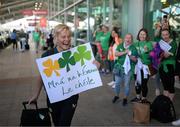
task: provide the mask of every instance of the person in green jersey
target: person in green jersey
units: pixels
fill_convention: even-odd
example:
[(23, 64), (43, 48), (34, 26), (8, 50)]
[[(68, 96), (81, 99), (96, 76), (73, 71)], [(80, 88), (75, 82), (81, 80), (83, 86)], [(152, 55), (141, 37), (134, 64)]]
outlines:
[[(135, 47), (137, 48), (139, 56), (138, 61), (135, 67), (135, 83), (136, 97), (130, 101), (133, 102), (138, 101), (147, 102), (147, 99), (146, 99), (148, 92), (148, 88), (147, 84), (149, 79), (150, 73), (149, 67), (148, 67), (151, 63), (151, 61), (149, 53), (152, 51), (153, 47), (152, 42), (149, 41), (148, 31), (146, 29), (142, 28), (138, 33), (137, 38), (138, 42), (135, 43)], [(141, 99), (141, 95), (142, 93), (142, 97)]]
[(38, 50), (40, 41), (40, 32), (37, 27), (36, 29), (35, 27), (35, 31), (33, 33), (33, 40), (35, 43), (36, 54), (37, 52), (38, 54)]
[[(175, 85), (175, 77), (174, 79), (175, 73), (175, 69), (176, 55), (177, 46), (176, 42), (175, 42), (170, 38), (170, 34), (168, 29), (164, 29), (161, 31), (162, 43), (159, 42), (160, 46), (163, 51), (163, 53), (161, 55), (161, 60), (159, 68), (160, 79), (161, 79), (163, 86), (164, 89), (163, 94), (168, 97), (173, 101), (174, 96), (175, 92), (174, 83)], [(163, 43), (165, 43), (166, 47), (162, 46), (165, 44), (160, 44)], [(168, 46), (169, 48), (169, 49), (167, 48)]]
[(107, 73), (109, 73), (109, 69), (108, 54), (109, 44), (111, 33), (109, 30), (109, 28), (107, 26), (103, 25), (102, 27), (103, 35), (101, 35), (99, 39), (100, 39), (100, 43), (102, 48), (102, 55), (101, 59), (102, 63), (102, 72), (106, 74)]
[(123, 82), (124, 84), (124, 95), (122, 104), (123, 106), (127, 105), (127, 97), (129, 96), (130, 88), (130, 83), (131, 77), (134, 72), (135, 63), (136, 63), (138, 55), (136, 47), (132, 44), (133, 40), (133, 36), (130, 34), (126, 34), (124, 40), (124, 42), (117, 46), (115, 54), (116, 57), (118, 57), (114, 66), (114, 68), (113, 72), (115, 76), (115, 95), (112, 101), (114, 103), (119, 99), (120, 89), (120, 88)]
[(94, 43), (92, 43), (92, 48), (94, 55), (97, 60), (100, 60), (101, 52), (97, 49), (99, 49), (98, 46), (100, 46), (100, 38), (103, 34), (102, 29), (102, 25), (100, 25), (96, 31), (95, 31), (93, 35), (94, 39)]

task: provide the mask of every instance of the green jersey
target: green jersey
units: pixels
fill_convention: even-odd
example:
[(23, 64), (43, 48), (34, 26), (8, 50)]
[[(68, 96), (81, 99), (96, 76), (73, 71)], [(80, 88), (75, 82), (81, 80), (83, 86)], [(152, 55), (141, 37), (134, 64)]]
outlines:
[[(122, 69), (125, 69), (123, 67), (124, 61), (125, 63), (126, 54), (123, 55), (118, 57), (117, 62), (116, 60), (116, 65), (114, 66), (118, 66)], [(136, 48), (132, 43), (127, 49), (130, 51), (132, 56), (138, 57), (138, 53)], [(124, 42), (119, 45), (118, 46), (116, 49), (116, 51), (120, 52), (124, 52), (126, 50), (124, 46)], [(136, 62), (135, 62), (130, 59), (131, 72), (132, 70), (133, 74), (134, 72), (133, 73), (134, 69)]]
[(100, 41), (100, 37), (104, 34), (103, 33), (102, 31), (97, 31), (95, 35), (95, 41)]
[(163, 66), (163, 70), (166, 72), (168, 72), (167, 65), (170, 64), (174, 66), (175, 69), (176, 56), (177, 44), (177, 43), (173, 41), (170, 43), (171, 49), (169, 51), (172, 55), (171, 54), (168, 58), (164, 58), (162, 61), (161, 60), (160, 67)]
[(139, 56), (143, 64), (148, 65), (152, 64), (151, 63), (151, 59), (149, 54), (153, 49), (153, 45), (151, 41), (140, 41), (138, 42), (137, 42), (134, 44), (136, 48), (138, 51)]
[(40, 40), (40, 36), (39, 32), (34, 32), (33, 35), (33, 39), (35, 42), (39, 42)]
[(103, 50), (106, 51), (108, 51), (109, 47), (109, 41), (111, 34), (111, 32), (108, 32), (104, 34), (100, 37), (100, 42)]

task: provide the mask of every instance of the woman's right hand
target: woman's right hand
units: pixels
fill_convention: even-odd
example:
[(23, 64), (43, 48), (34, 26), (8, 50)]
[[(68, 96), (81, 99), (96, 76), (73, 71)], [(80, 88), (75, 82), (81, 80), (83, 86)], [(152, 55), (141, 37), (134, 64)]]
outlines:
[(100, 63), (96, 60), (93, 60), (93, 64), (96, 65), (96, 66), (99, 70), (100, 67)]
[(33, 96), (33, 97), (29, 99), (28, 104), (30, 104), (35, 101), (37, 101), (38, 97), (37, 96)]

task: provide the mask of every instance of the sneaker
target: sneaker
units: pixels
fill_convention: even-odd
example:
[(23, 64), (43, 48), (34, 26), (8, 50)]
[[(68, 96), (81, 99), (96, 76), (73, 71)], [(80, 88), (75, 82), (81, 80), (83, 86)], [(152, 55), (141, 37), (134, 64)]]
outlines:
[(146, 98), (144, 99), (143, 99), (139, 102), (144, 103), (149, 103), (150, 105), (150, 103)]
[(180, 118), (179, 120), (173, 121), (172, 124), (173, 125), (175, 126), (180, 125)]
[(142, 99), (136, 97), (132, 99), (131, 102), (138, 102)]
[(104, 72), (107, 74), (111, 73), (110, 72), (108, 69)]
[(107, 84), (110, 86), (114, 85), (114, 83), (116, 82), (112, 81)]
[(113, 101), (112, 99), (112, 103), (114, 103), (120, 98), (118, 96), (114, 96)]
[(100, 71), (103, 73), (105, 73), (105, 69), (104, 68)]
[(115, 89), (115, 84), (111, 87), (114, 89)]
[(124, 106), (128, 105), (127, 104), (127, 99), (124, 98), (122, 104)]

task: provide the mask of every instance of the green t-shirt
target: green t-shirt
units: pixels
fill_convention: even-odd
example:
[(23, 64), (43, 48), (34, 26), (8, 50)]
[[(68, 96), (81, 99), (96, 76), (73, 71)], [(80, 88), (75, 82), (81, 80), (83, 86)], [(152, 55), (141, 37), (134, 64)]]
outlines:
[(100, 41), (102, 48), (104, 51), (108, 51), (109, 47), (109, 41), (111, 34), (111, 32), (108, 32), (106, 33), (101, 36), (100, 37)]
[(95, 41), (100, 41), (100, 37), (104, 34), (103, 33), (102, 31), (97, 31), (95, 35)]
[(168, 72), (167, 65), (170, 64), (174, 66), (175, 69), (176, 56), (177, 44), (175, 41), (173, 41), (170, 43), (171, 49), (168, 51), (174, 55), (171, 55), (167, 58), (165, 58), (161, 61), (160, 66), (160, 67), (163, 66), (163, 70), (166, 72)]
[(38, 32), (34, 32), (33, 35), (33, 39), (35, 42), (39, 42), (40, 40), (40, 34)]
[[(134, 44), (138, 52), (139, 56), (142, 61), (142, 63), (146, 65), (150, 65), (151, 63), (151, 59), (149, 54), (153, 49), (153, 45), (151, 41), (141, 41), (134, 43)], [(145, 45), (147, 47), (147, 51), (144, 50)]]
[(45, 46), (45, 39), (40, 39), (40, 42), (42, 46)]
[[(123, 67), (124, 61), (125, 63), (126, 54), (123, 55), (118, 57), (117, 62), (116, 60), (116, 65), (114, 66), (118, 66), (122, 69), (125, 69)], [(138, 57), (138, 53), (136, 48), (133, 44), (129, 46), (128, 49), (130, 52), (131, 50), (131, 55), (137, 57)], [(118, 46), (116, 49), (116, 51), (120, 52), (124, 52), (126, 49), (124, 47), (124, 42), (119, 45)], [(134, 74), (134, 70), (136, 62), (135, 62), (130, 59), (131, 70), (133, 73), (131, 74)]]

